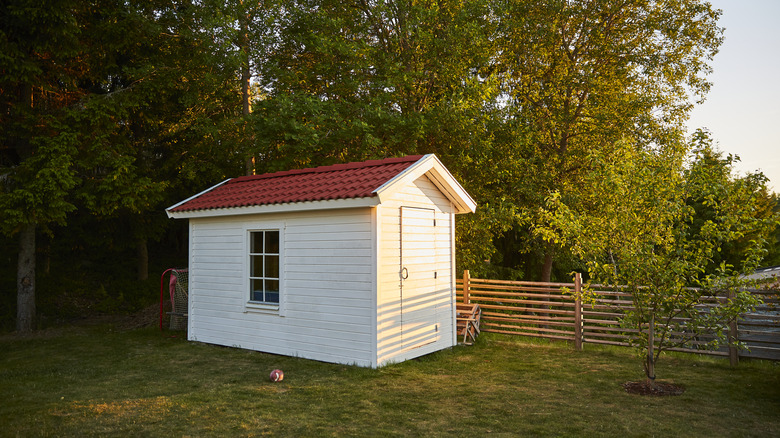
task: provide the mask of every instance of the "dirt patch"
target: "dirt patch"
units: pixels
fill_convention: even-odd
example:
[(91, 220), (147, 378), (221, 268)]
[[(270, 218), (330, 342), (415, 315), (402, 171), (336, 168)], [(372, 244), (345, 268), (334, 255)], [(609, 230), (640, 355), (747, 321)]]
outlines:
[(112, 325), (116, 330), (125, 331), (133, 330), (141, 328), (159, 325), (159, 319), (160, 309), (159, 304), (152, 304), (132, 314), (110, 314), (94, 315), (71, 323), (72, 325), (79, 326)]
[(118, 317), (114, 323), (119, 330), (134, 330), (139, 328), (155, 326), (159, 325), (160, 321), (160, 304), (153, 304), (131, 315), (126, 315)]
[[(159, 324), (159, 304), (152, 304), (132, 314), (103, 314), (93, 315), (88, 317), (65, 321), (61, 322), (57, 325), (34, 331), (30, 333), (22, 334), (15, 332), (0, 334), (0, 340), (8, 340), (21, 338), (38, 339), (49, 338), (61, 336), (68, 332), (72, 332), (73, 328), (99, 326), (104, 325), (113, 327), (114, 330), (123, 331), (129, 331), (147, 327), (157, 327)], [(167, 331), (169, 323), (168, 315), (164, 314), (163, 326)], [(169, 305), (164, 308), (164, 312), (170, 310)]]
[(661, 382), (649, 383), (646, 381), (631, 382), (627, 382), (622, 385), (626, 392), (632, 394), (655, 396), (677, 396), (683, 394), (685, 390), (684, 387), (676, 384), (665, 382)]

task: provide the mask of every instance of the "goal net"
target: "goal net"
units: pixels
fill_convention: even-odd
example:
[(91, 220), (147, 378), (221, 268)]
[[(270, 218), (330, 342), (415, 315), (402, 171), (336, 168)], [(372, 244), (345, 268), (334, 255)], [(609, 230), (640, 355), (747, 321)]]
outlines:
[(170, 330), (187, 330), (188, 304), (188, 269), (173, 269), (170, 274), (169, 286), (169, 290), (172, 309), (170, 313)]

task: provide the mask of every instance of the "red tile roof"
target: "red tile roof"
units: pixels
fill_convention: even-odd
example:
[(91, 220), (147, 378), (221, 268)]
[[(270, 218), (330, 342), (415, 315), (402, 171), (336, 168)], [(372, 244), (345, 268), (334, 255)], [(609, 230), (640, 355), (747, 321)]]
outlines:
[(360, 198), (376, 196), (375, 190), (422, 158), (422, 155), (334, 165), (233, 178), (168, 210), (174, 212), (253, 206), (311, 201)]

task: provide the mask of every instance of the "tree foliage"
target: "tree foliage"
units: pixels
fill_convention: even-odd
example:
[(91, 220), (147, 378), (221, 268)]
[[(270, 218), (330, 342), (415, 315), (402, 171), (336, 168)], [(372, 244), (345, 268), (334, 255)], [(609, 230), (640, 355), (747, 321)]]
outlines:
[(776, 198), (770, 195), (767, 186), (767, 178), (760, 172), (736, 175), (735, 165), (739, 157), (731, 154), (725, 155), (716, 149), (708, 132), (699, 129), (692, 137), (692, 158), (684, 176), (690, 188), (686, 204), (693, 208), (693, 228), (697, 231), (710, 222), (729, 218), (736, 223), (723, 225), (735, 228), (735, 236), (723, 241), (720, 250), (713, 256), (713, 260), (705, 268), (706, 273), (714, 273), (722, 263), (732, 266), (740, 267), (744, 262), (757, 254), (761, 256), (761, 263), (772, 262), (767, 257), (770, 248), (776, 247), (776, 234), (778, 217)]
[[(141, 278), (147, 243), (182, 240), (162, 209), (229, 176), (408, 154), (436, 153), (478, 202), (477, 213), (457, 220), (458, 267), (478, 275), (520, 279), (564, 274), (581, 263), (566, 239), (543, 239), (539, 231), (546, 224), (545, 201), (552, 192), (570, 209), (588, 212), (599, 192), (591, 180), (605, 157), (619, 157), (630, 143), (639, 155), (677, 147), (689, 109), (707, 93), (709, 62), (723, 40), (717, 12), (702, 0), (475, 1), (355, 0), (180, 0), (86, 0), (49, 2), (45, 7), (13, 0), (3, 3), (0, 18), (0, 228), (6, 238), (20, 239), (20, 231), (40, 239), (18, 259), (35, 261), (35, 246), (44, 254), (87, 247), (109, 252), (137, 248)], [(686, 179), (721, 180), (722, 185), (693, 184), (687, 204), (702, 221), (716, 214), (711, 199), (735, 199), (727, 208), (764, 219), (725, 246), (706, 269), (709, 274), (723, 261), (734, 264), (751, 251), (753, 241), (778, 242), (769, 225), (777, 200), (767, 193), (759, 175), (729, 180), (730, 158), (702, 151), (702, 166), (689, 168)], [(34, 279), (34, 269), (27, 268), (22, 278)]]
[[(536, 230), (547, 241), (565, 240), (577, 256), (586, 261), (591, 280), (629, 292), (634, 305), (621, 320), (622, 327), (633, 330), (632, 343), (644, 358), (647, 379), (655, 379), (655, 364), (662, 352), (671, 348), (687, 346), (696, 337), (705, 333), (715, 333), (715, 344), (724, 341), (727, 323), (755, 304), (757, 299), (742, 287), (745, 283), (739, 275), (751, 272), (758, 266), (764, 251), (765, 241), (752, 237), (777, 223), (779, 217), (763, 218), (751, 213), (757, 203), (746, 202), (743, 181), (726, 174), (704, 170), (723, 169), (724, 160), (713, 165), (711, 149), (696, 149), (690, 166), (682, 168), (689, 148), (684, 145), (654, 149), (643, 149), (626, 140), (612, 153), (593, 152), (589, 157), (595, 165), (585, 180), (592, 188), (584, 203), (571, 206), (559, 192), (549, 198), (543, 216), (548, 224)], [(736, 242), (742, 243), (738, 266), (721, 259), (722, 249)], [(709, 296), (720, 296), (724, 300), (715, 308), (706, 308), (702, 299)], [(706, 216), (696, 211), (695, 204), (708, 207)], [(711, 189), (719, 186), (723, 188), (713, 197)], [(700, 132), (697, 140), (699, 146), (704, 138)]]
[[(214, 65), (228, 66), (215, 61), (222, 55), (203, 28), (191, 25), (206, 15), (192, 4), (170, 5), (143, 0), (132, 2), (83, 0), (72, 2), (52, 2), (43, 7), (24, 2), (5, 2), (2, 17), (2, 77), (0, 81), (0, 139), (2, 187), (0, 194), (0, 228), (6, 236), (19, 236), (18, 313), (19, 331), (31, 330), (35, 312), (35, 257), (37, 232), (68, 232), (67, 223), (75, 217), (90, 213), (98, 220), (132, 219), (125, 223), (130, 231), (116, 237), (145, 245), (145, 239), (159, 237), (165, 223), (147, 216), (154, 211), (161, 220), (166, 191), (184, 186), (190, 192), (189, 182), (224, 174), (234, 148), (215, 148), (198, 141), (210, 127), (224, 147), (231, 143), (223, 121), (233, 108), (224, 109), (230, 96), (230, 78)], [(190, 178), (182, 170), (191, 165), (188, 154), (202, 159)], [(203, 48), (203, 57), (189, 56)]]
[[(497, 45), (501, 48), (494, 61), (495, 74), (500, 75), (507, 97), (507, 114), (514, 123), (520, 160), (525, 168), (517, 180), (507, 181), (515, 190), (514, 204), (524, 213), (518, 216), (534, 225), (540, 222), (537, 212), (550, 192), (557, 191), (571, 202), (581, 194), (587, 197), (589, 189), (584, 177), (590, 172), (589, 154), (595, 150), (607, 151), (626, 137), (645, 147), (655, 144), (662, 146), (679, 140), (692, 100), (703, 97), (709, 87), (706, 77), (709, 62), (722, 41), (722, 30), (717, 25), (718, 12), (707, 3), (696, 1), (657, 2), (653, 1), (568, 1), (560, 0), (548, 2), (497, 2)], [(542, 279), (549, 280), (554, 253), (567, 254), (567, 249), (546, 245), (547, 260)], [(519, 246), (542, 247), (543, 243), (532, 239), (533, 235), (515, 232), (529, 240)], [(529, 227), (528, 222), (517, 222), (520, 228)]]

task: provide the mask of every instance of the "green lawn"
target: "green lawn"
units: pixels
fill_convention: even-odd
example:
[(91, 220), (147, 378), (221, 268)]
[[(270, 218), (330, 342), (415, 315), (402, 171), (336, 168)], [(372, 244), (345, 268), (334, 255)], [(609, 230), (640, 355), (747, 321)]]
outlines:
[[(187, 342), (179, 334), (146, 329), (124, 332), (104, 326), (61, 329), (27, 338), (0, 337), (0, 436), (82, 436), (86, 435), (153, 436), (485, 436), (708, 436), (780, 436), (780, 364), (761, 361), (744, 362), (731, 369), (727, 360), (678, 355), (662, 357), (658, 371), (659, 378), (684, 385), (687, 391), (679, 397), (646, 397), (626, 394), (620, 384), (642, 378), (641, 364), (628, 349), (586, 346), (586, 351), (576, 352), (566, 343), (549, 343), (482, 334), (476, 346), (457, 348), (377, 370), (330, 364)], [(284, 369), (285, 381), (271, 384), (267, 376), (274, 367)]]

